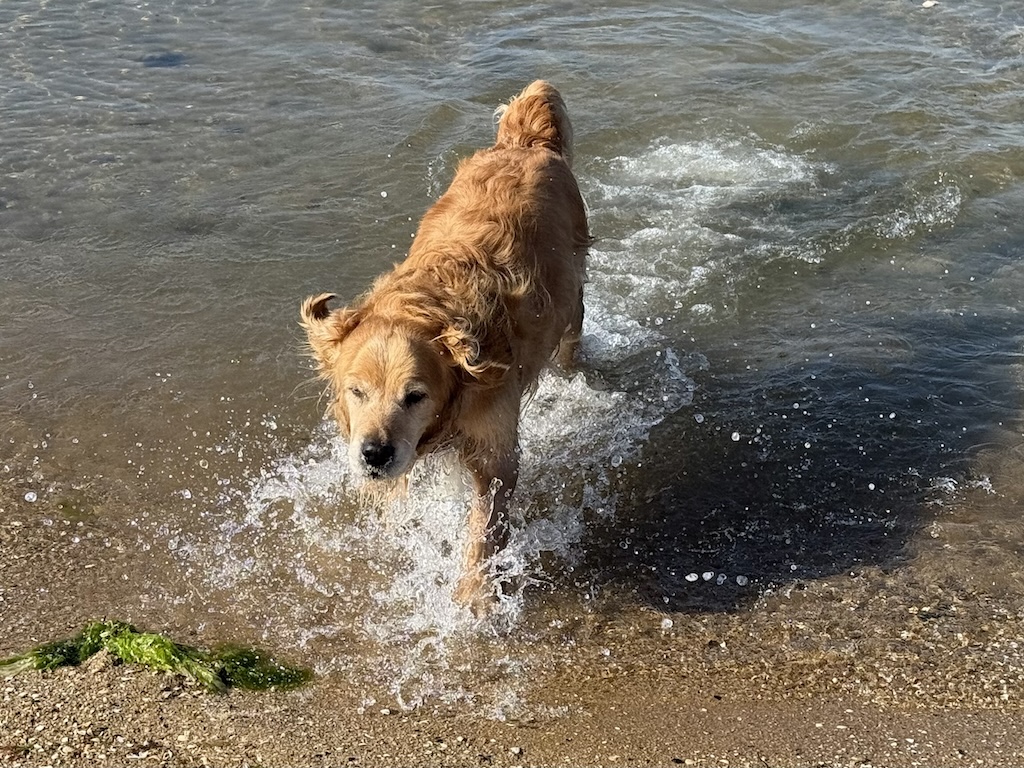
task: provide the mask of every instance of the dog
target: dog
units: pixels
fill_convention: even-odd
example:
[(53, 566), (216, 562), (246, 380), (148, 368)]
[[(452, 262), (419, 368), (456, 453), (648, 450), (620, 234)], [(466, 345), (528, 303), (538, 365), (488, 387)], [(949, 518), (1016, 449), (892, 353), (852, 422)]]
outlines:
[(331, 411), (348, 445), (348, 459), (356, 477), (371, 484), (388, 484), (404, 478), (419, 457), (443, 449), (453, 449), (473, 479), (474, 491), (455, 599), (480, 614), (498, 595), (487, 561), (505, 546), (509, 536), (507, 512), (517, 482), (519, 461), (518, 426), (523, 401), (534, 389), (541, 370), (553, 359), (563, 370), (571, 367), (581, 335), (586, 255), (591, 241), (585, 207), (572, 169), (573, 132), (562, 97), (549, 83), (537, 80), (495, 112), (498, 122), (495, 144), (461, 162), (448, 189), (423, 216), (406, 259), (381, 277), (351, 306), (329, 309), (334, 293), (311, 296), (302, 303), (300, 318), (319, 372), (331, 391)]

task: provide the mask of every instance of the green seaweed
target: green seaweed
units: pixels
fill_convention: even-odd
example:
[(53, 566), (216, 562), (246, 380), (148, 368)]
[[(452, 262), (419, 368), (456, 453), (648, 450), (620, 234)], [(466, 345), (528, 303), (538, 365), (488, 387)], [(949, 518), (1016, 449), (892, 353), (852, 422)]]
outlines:
[(264, 690), (272, 688), (290, 689), (300, 686), (312, 679), (312, 670), (287, 666), (279, 662), (258, 649), (235, 646), (224, 646), (217, 650), (216, 655), (221, 667), (221, 674), (230, 686), (254, 690)]
[(312, 679), (311, 670), (284, 665), (258, 649), (235, 646), (228, 646), (212, 652), (177, 643), (163, 635), (140, 632), (128, 623), (117, 621), (96, 621), (88, 625), (74, 637), (41, 645), (29, 652), (0, 661), (0, 676), (11, 676), (31, 669), (50, 670), (63, 666), (76, 666), (103, 649), (126, 663), (138, 663), (154, 669), (184, 675), (200, 683), (209, 691), (224, 692), (230, 687), (258, 690), (274, 688), (291, 689)]
[(220, 675), (220, 669), (210, 654), (193, 647), (179, 644), (162, 635), (151, 633), (140, 633), (129, 627), (111, 633), (105, 637), (103, 647), (124, 662), (141, 664), (157, 670), (183, 674), (204, 685), (207, 689), (222, 692), (226, 690), (227, 685)]

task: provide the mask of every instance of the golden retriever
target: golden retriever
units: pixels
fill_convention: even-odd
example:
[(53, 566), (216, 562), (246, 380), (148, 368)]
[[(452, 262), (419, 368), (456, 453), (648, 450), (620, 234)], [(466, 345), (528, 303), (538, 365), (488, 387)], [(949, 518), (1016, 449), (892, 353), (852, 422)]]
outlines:
[(321, 376), (330, 384), (333, 415), (349, 445), (348, 458), (355, 475), (368, 482), (393, 482), (406, 474), (418, 458), (437, 449), (453, 448), (474, 479), (475, 499), (469, 511), (467, 538), (455, 598), (479, 612), (497, 595), (487, 562), (508, 540), (507, 511), (518, 477), (518, 424), (523, 396), (532, 390), (543, 367), (553, 358), (564, 368), (571, 365), (581, 333), (586, 252), (591, 241), (584, 204), (571, 170), (572, 130), (562, 97), (548, 82), (536, 81), (499, 110), (496, 143), (461, 163), (447, 192), (424, 214), (406, 259), (374, 282), (370, 290), (348, 307), (328, 309), (333, 293), (309, 297), (301, 306), (301, 320)]

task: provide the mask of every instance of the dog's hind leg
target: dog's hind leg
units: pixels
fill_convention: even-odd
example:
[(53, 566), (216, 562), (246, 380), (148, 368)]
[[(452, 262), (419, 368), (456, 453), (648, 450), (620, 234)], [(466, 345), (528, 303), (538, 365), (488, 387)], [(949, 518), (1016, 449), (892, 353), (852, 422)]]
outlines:
[(556, 363), (562, 370), (567, 372), (572, 369), (581, 337), (584, 312), (583, 291), (582, 286), (579, 291), (578, 301), (573, 305), (573, 312), (566, 330), (561, 339), (554, 356)]

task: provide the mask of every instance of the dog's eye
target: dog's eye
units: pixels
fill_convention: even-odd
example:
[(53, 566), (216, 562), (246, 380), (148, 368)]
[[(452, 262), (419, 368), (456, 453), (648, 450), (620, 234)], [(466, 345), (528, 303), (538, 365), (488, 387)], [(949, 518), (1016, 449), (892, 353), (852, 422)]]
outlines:
[(354, 387), (349, 387), (349, 391), (352, 396), (359, 400), (363, 400), (367, 397), (364, 391), (358, 387), (352, 386)]
[(419, 391), (410, 391), (405, 397), (403, 401), (404, 407), (409, 408), (423, 401), (427, 396), (425, 392)]

